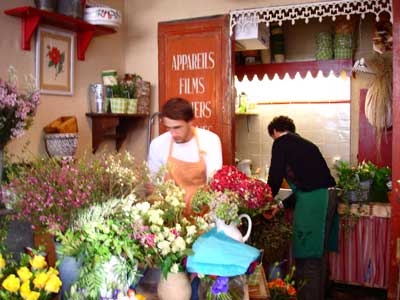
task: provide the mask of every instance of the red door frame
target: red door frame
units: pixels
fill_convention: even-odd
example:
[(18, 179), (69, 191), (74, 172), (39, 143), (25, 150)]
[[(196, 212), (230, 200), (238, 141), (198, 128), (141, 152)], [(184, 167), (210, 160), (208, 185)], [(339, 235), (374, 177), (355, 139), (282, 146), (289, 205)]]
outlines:
[(393, 133), (392, 156), (392, 179), (393, 187), (391, 200), (392, 209), (390, 229), (391, 229), (390, 248), (389, 286), (388, 293), (388, 300), (395, 300), (397, 291), (399, 278), (398, 279), (399, 265), (396, 259), (396, 250), (399, 239), (400, 242), (400, 157), (400, 0), (392, 0), (393, 24)]

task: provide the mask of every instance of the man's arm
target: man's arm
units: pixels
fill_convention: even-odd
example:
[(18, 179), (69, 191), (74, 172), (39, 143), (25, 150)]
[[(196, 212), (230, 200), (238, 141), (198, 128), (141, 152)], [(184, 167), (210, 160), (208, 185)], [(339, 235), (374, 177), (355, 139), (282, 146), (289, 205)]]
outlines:
[(217, 135), (213, 135), (208, 141), (204, 141), (207, 143), (206, 162), (207, 171), (207, 176), (208, 178), (212, 177), (214, 173), (218, 170), (222, 168), (222, 148), (220, 139)]
[(162, 156), (160, 154), (161, 149), (159, 149), (159, 148), (154, 141), (150, 144), (148, 157), (147, 162), (151, 176), (152, 178), (156, 178), (155, 177), (160, 170), (164, 164), (162, 160)]
[(268, 180), (268, 184), (271, 188), (273, 197), (278, 193), (281, 186), (286, 172), (285, 167), (286, 169), (285, 157), (284, 152), (279, 142), (275, 141), (273, 144), (272, 149), (271, 163), (270, 166)]

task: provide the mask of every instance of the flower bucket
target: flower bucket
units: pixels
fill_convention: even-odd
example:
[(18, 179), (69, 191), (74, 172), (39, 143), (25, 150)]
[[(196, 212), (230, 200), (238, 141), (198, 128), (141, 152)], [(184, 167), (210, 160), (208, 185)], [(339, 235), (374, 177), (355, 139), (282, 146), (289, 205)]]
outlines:
[(54, 12), (56, 8), (57, 2), (57, 0), (34, 0), (36, 8), (52, 12)]
[(130, 114), (136, 114), (137, 112), (138, 99), (128, 99), (127, 102), (128, 103), (127, 106), (127, 113)]
[(76, 18), (82, 19), (83, 17), (83, 4), (81, 0), (58, 0), (57, 8), (57, 12), (61, 14), (62, 14)]
[(126, 98), (110, 98), (111, 110), (112, 113), (126, 113), (127, 109), (127, 105), (128, 103)]
[(60, 293), (60, 300), (67, 300), (65, 293), (69, 293), (71, 286), (75, 283), (79, 276), (79, 272), (82, 265), (82, 259), (77, 259), (72, 256), (65, 256), (58, 254), (58, 250), (61, 244), (55, 241), (56, 255), (57, 260), (61, 262), (58, 267), (59, 272), (59, 276), (63, 284), (62, 285)]

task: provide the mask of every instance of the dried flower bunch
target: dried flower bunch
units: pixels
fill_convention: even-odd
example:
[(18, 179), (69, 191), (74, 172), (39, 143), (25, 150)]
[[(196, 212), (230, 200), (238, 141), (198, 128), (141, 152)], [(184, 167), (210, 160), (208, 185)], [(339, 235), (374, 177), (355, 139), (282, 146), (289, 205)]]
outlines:
[(35, 89), (35, 85), (34, 78), (31, 76), (25, 78), (26, 84), (26, 91), (22, 93), (17, 91), (17, 79), (15, 67), (10, 66), (8, 73), (9, 77), (7, 81), (0, 79), (0, 148), (2, 148), (6, 145), (8, 141), (23, 134), (24, 130), (28, 129), (32, 123), (32, 120), (36, 112), (37, 107), (39, 103), (39, 91)]
[(13, 299), (17, 300), (21, 299), (38, 300), (43, 300), (52, 299), (59, 291), (62, 283), (58, 275), (58, 271), (52, 267), (48, 267), (45, 258), (40, 255), (33, 255), (32, 257), (26, 254), (22, 254), (19, 264), (12, 260), (5, 260), (0, 252), (0, 300), (6, 300)]

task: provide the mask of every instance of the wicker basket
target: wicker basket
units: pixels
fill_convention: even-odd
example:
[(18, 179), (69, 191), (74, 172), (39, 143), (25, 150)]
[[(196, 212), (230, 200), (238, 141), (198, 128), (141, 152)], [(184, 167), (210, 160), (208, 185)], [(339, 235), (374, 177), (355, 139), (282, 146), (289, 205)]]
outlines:
[(76, 152), (77, 147), (78, 143), (78, 134), (74, 133), (63, 133), (59, 134), (45, 134), (45, 139), (46, 150), (50, 157), (73, 157)]

